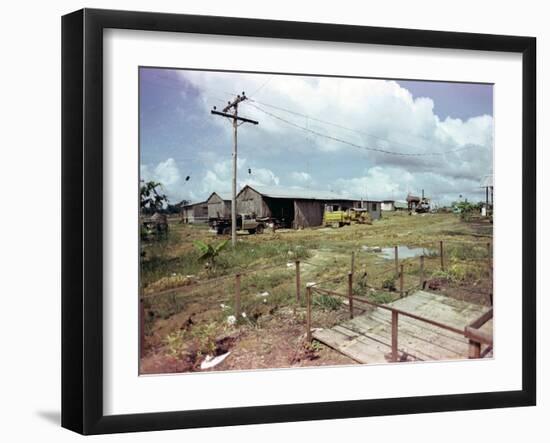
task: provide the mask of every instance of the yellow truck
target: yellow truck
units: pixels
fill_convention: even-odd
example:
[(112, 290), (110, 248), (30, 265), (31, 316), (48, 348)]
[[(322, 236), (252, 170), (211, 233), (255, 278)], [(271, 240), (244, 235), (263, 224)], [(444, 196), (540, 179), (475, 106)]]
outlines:
[(323, 217), (323, 224), (326, 226), (341, 227), (345, 225), (351, 225), (352, 223), (371, 224), (372, 222), (371, 218), (366, 208), (350, 208), (344, 209), (338, 205), (326, 205)]

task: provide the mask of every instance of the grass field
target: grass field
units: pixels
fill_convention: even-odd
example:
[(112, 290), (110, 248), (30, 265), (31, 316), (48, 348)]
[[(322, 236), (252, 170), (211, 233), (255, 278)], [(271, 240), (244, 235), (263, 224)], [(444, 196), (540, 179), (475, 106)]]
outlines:
[[(237, 247), (226, 246), (214, 260), (199, 260), (200, 253), (193, 242), (199, 240), (214, 246), (226, 238), (210, 233), (206, 226), (171, 223), (168, 238), (161, 241), (144, 242), (141, 275), (145, 313), (145, 351), (141, 363), (141, 373), (159, 373), (196, 371), (207, 356), (215, 356), (231, 351), (230, 355), (212, 370), (230, 370), (322, 365), (353, 364), (350, 359), (320, 344), (306, 345), (304, 295), (306, 282), (324, 282), (323, 287), (344, 293), (354, 252), (354, 292), (379, 303), (388, 303), (400, 296), (394, 260), (385, 258), (378, 252), (372, 252), (372, 248), (392, 248), (396, 246), (420, 247), (425, 257), (424, 276), (436, 290), (448, 295), (480, 304), (489, 304), (488, 293), (492, 293), (490, 248), (486, 245), (492, 241), (492, 225), (481, 221), (463, 221), (455, 214), (409, 215), (405, 213), (391, 213), (370, 225), (354, 225), (338, 228), (267, 231), (259, 235), (239, 234)], [(346, 300), (327, 296), (316, 296), (313, 302), (313, 327), (329, 327), (347, 318), (349, 311)], [(417, 256), (403, 259), (405, 294), (420, 284), (420, 260)], [(241, 316), (235, 313), (235, 276), (241, 272)], [(296, 300), (296, 260), (300, 260), (302, 300)], [(441, 270), (439, 251), (439, 241), (444, 243), (444, 266)]]

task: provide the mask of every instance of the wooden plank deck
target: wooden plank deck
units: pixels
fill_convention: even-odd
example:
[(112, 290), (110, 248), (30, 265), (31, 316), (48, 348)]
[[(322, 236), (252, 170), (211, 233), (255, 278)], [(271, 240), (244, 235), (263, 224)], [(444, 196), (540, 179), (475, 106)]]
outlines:
[[(370, 308), (361, 314), (330, 329), (318, 329), (313, 332), (312, 337), (360, 363), (383, 363), (391, 361), (391, 311), (379, 308)], [(400, 361), (464, 359), (468, 357), (468, 341), (465, 337), (418, 320), (399, 315), (398, 326), (398, 347)], [(488, 308), (425, 291), (419, 291), (387, 305), (410, 313), (461, 329), (482, 315)], [(492, 320), (483, 325), (484, 332), (492, 333)]]

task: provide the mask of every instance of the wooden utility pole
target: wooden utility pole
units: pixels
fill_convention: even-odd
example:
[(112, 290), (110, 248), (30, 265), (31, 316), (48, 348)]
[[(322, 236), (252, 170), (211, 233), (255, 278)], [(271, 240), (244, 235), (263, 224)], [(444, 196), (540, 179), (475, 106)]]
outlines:
[[(236, 226), (237, 222), (236, 207), (237, 179), (237, 134), (238, 126), (243, 123), (249, 123), (257, 125), (258, 121), (253, 120), (241, 117), (238, 116), (238, 104), (248, 99), (247, 98), (243, 90), (242, 95), (238, 95), (234, 100), (229, 102), (222, 112), (216, 110), (215, 105), (211, 111), (212, 114), (226, 117), (232, 120), (233, 128), (233, 141), (232, 162), (233, 166), (232, 183), (231, 217), (232, 246), (235, 247), (236, 243)], [(228, 113), (233, 109), (233, 113)]]

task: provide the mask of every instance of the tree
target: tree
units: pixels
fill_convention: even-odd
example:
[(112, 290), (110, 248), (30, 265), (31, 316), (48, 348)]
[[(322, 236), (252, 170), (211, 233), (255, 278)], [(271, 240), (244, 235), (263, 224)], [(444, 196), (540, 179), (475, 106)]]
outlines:
[(159, 192), (159, 188), (162, 188), (162, 184), (159, 182), (149, 181), (142, 184), (140, 188), (140, 206), (141, 212), (146, 213), (152, 213), (161, 211), (163, 209), (164, 205), (168, 203), (168, 199), (164, 193)]

